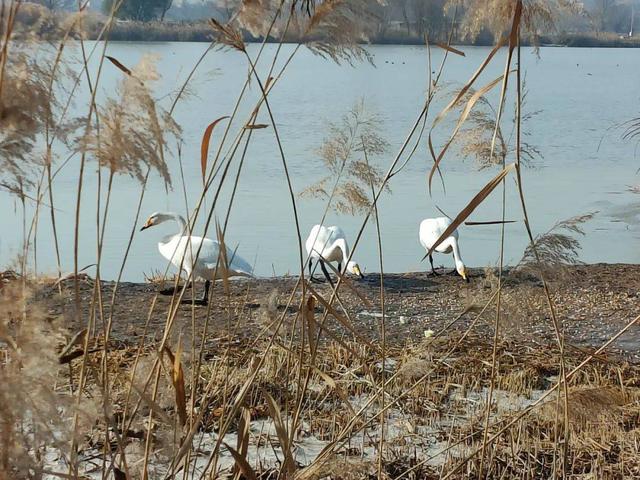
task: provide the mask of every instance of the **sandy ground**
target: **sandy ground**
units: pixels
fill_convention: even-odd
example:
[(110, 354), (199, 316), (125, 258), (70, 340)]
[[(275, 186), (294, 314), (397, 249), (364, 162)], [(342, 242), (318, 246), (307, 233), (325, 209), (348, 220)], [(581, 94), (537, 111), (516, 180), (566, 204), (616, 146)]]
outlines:
[[(464, 332), (475, 321), (473, 331), (490, 344), (493, 339), (496, 307), (494, 301), (478, 319), (482, 309), (495, 292), (498, 280), (494, 271), (474, 269), (469, 284), (456, 275), (446, 274), (435, 276), (426, 273), (384, 274), (385, 332), (387, 345), (399, 347), (420, 341), (428, 330), (437, 332), (445, 328), (448, 333)], [(640, 313), (640, 265), (596, 264), (572, 267), (565, 275), (549, 283), (559, 323), (569, 348), (589, 352), (600, 346)], [(297, 281), (295, 277), (231, 280), (228, 293), (220, 281), (214, 288), (209, 307), (180, 304), (172, 331), (189, 336), (194, 328), (198, 339), (207, 319), (207, 346), (214, 349), (221, 339), (241, 342), (255, 337), (265, 327), (267, 312), (285, 313), (285, 328), (294, 321), (301, 299), (299, 288), (289, 308), (285, 308)], [(500, 332), (502, 339), (525, 345), (557, 347), (556, 335), (542, 283), (532, 276), (507, 271), (503, 278), (502, 309)], [(112, 339), (128, 345), (138, 343), (146, 328), (146, 343), (161, 339), (172, 300), (171, 296), (156, 295), (160, 287), (152, 284), (122, 283), (118, 287), (113, 318)], [(343, 285), (340, 289), (339, 302), (334, 302), (335, 308), (351, 321), (359, 338), (377, 342), (381, 340), (382, 311), (380, 307), (380, 274), (368, 273), (364, 280), (352, 280), (353, 288)], [(91, 281), (81, 281), (82, 314), (78, 320), (75, 311), (73, 279), (62, 283), (62, 297), (58, 293), (58, 287), (50, 285), (42, 288), (37, 296), (46, 300), (50, 315), (64, 315), (69, 330), (79, 330), (87, 325), (88, 306), (94, 293)], [(640, 324), (635, 324), (606, 351), (634, 363), (640, 361)], [(114, 282), (103, 282), (103, 315), (96, 314), (96, 330), (100, 330), (109, 317)], [(335, 335), (350, 338), (355, 337), (330, 315), (325, 326)], [(326, 300), (332, 295), (327, 282), (311, 286)], [(320, 304), (315, 310), (320, 320), (325, 310)], [(187, 289), (184, 298), (190, 298), (191, 290)], [(197, 285), (198, 296), (203, 285)]]
[[(316, 359), (326, 376), (310, 381), (295, 447), (295, 460), (307, 467), (353, 417), (353, 411), (363, 407), (359, 420), (370, 419), (372, 425), (345, 433), (344, 444), (335, 445), (334, 461), (355, 462), (361, 478), (374, 478), (378, 446), (383, 430), (388, 461), (384, 468), (392, 479), (418, 461), (424, 468), (412, 478), (440, 478), (441, 469), (450, 469), (481, 446), (486, 412), (491, 412), (489, 431), (499, 435), (491, 454), (491, 478), (550, 478), (556, 456), (554, 443), (549, 441), (557, 433), (557, 397), (549, 389), (559, 381), (561, 363), (556, 332), (542, 283), (524, 272), (504, 272), (500, 301), (501, 311), (491, 408), (485, 406), (493, 376), (492, 354), (495, 333), (498, 278), (493, 270), (472, 269), (468, 284), (457, 275), (417, 273), (383, 275), (371, 273), (340, 287), (338, 298), (329, 311), (323, 304), (333, 293), (328, 282), (308, 285), (304, 298), (297, 278), (241, 279), (213, 287), (209, 307), (179, 304), (167, 343), (172, 349), (181, 344), (188, 378), (191, 365), (187, 359), (204, 343), (202, 375), (213, 375), (215, 385), (230, 395), (212, 395), (206, 405), (202, 429), (193, 440), (193, 469), (203, 470), (218, 438), (218, 420), (227, 399), (234, 397), (258, 356), (266, 361), (245, 400), (251, 413), (249, 462), (270, 469), (282, 457), (262, 393), (268, 391), (285, 412), (295, 399), (297, 366), (285, 360), (284, 351), (296, 350), (302, 324), (311, 329), (310, 315), (301, 323), (299, 309), (315, 297), (314, 325), (323, 324), (325, 347)], [(569, 381), (570, 474), (593, 474), (591, 478), (636, 478), (640, 473), (638, 442), (640, 431), (640, 321), (574, 376)], [(121, 399), (132, 367), (137, 345), (145, 345), (140, 371), (146, 372), (165, 333), (174, 298), (158, 293), (162, 286), (154, 283), (123, 283), (118, 286), (111, 311), (114, 282), (101, 282), (102, 310), (89, 311), (93, 296), (98, 295), (93, 279), (79, 280), (80, 302), (76, 302), (74, 280), (37, 282), (33, 303), (46, 311), (46, 317), (67, 330), (70, 339), (94, 320), (92, 352), (101, 352), (104, 327), (112, 320), (110, 355), (112, 359), (114, 399)], [(596, 265), (573, 266), (549, 283), (553, 305), (566, 346), (565, 361), (569, 372), (640, 314), (640, 265)], [(81, 465), (88, 478), (101, 478), (101, 432), (82, 445)], [(143, 410), (126, 433), (130, 463), (140, 466), (147, 410)], [(386, 394), (398, 399), (381, 427), (375, 384), (393, 375)], [(163, 476), (171, 462), (170, 444), (153, 452), (150, 465), (153, 478)], [(166, 414), (175, 417), (175, 393), (164, 376), (157, 402)], [(59, 451), (52, 448), (45, 453), (51, 470), (66, 471), (67, 466)], [(528, 415), (503, 434), (499, 432), (500, 424), (522, 411)], [(222, 448), (218, 468), (229, 473), (235, 460)], [(513, 439), (517, 437), (522, 465), (511, 472)], [(223, 441), (235, 445), (238, 432), (231, 426)], [(165, 429), (158, 427), (156, 442), (163, 446)], [(531, 416), (525, 410), (539, 401), (545, 400)], [(456, 479), (478, 470), (477, 456), (473, 465)], [(283, 320), (279, 335), (273, 336), (273, 324)], [(140, 389), (145, 372), (132, 377)], [(123, 406), (114, 400), (114, 411), (119, 415)], [(264, 349), (273, 337), (277, 348)], [(380, 361), (384, 335), (386, 358)], [(385, 309), (380, 309), (383, 290)], [(605, 469), (614, 476), (601, 476)]]

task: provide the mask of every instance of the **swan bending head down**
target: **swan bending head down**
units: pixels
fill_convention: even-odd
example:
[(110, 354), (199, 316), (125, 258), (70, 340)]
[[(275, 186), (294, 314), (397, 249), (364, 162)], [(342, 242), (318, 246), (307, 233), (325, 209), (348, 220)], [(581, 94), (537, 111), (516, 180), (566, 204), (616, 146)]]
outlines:
[(181, 226), (184, 231), (186, 224), (185, 220), (179, 215), (174, 213), (168, 212), (155, 212), (151, 214), (143, 226), (139, 231), (142, 231), (153, 226), (155, 226), (167, 221), (173, 220), (177, 222)]
[(359, 276), (360, 278), (364, 278), (364, 276), (361, 271), (359, 265), (355, 262), (350, 260), (347, 264), (345, 271), (353, 275)]
[(435, 275), (436, 273), (433, 263), (432, 253), (437, 252), (447, 254), (452, 253), (454, 258), (455, 265), (457, 273), (466, 281), (469, 281), (465, 267), (461, 257), (458, 240), (459, 236), (457, 229), (455, 230), (446, 238), (431, 252), (432, 247), (451, 225), (451, 219), (447, 217), (439, 217), (437, 218), (429, 218), (425, 219), (420, 223), (419, 232), (419, 238), (420, 242), (427, 251), (432, 271)]

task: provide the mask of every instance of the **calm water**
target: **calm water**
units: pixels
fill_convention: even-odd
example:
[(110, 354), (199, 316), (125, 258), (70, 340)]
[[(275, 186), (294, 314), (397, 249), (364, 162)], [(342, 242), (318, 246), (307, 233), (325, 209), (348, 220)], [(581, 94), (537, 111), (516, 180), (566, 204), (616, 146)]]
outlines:
[[(590, 211), (600, 212), (587, 226), (581, 258), (588, 262), (640, 262), (639, 197), (625, 190), (640, 181), (636, 173), (640, 165), (633, 143), (621, 141), (620, 123), (640, 114), (640, 54), (634, 49), (595, 49), (541, 48), (539, 59), (532, 51), (524, 51), (529, 109), (542, 111), (528, 123), (528, 141), (538, 147), (545, 157), (524, 173), (529, 210), (535, 232), (545, 231), (559, 220)], [(376, 65), (338, 66), (301, 49), (270, 98), (297, 193), (324, 175), (317, 151), (327, 131), (328, 122), (339, 119), (360, 98), (384, 119), (383, 133), (390, 144), (389, 153), (375, 161), (386, 169), (417, 115), (425, 93), (426, 49), (409, 46), (370, 46)], [(229, 225), (227, 239), (244, 258), (255, 264), (258, 276), (297, 272), (298, 254), (292, 211), (272, 128), (254, 132)], [(453, 152), (442, 164), (447, 188), (446, 196), (436, 183), (432, 199), (425, 188), (429, 161), (424, 141), (413, 160), (391, 183), (392, 193), (384, 196), (380, 206), (385, 270), (398, 272), (426, 269), (416, 232), (421, 218), (438, 215), (435, 204), (454, 216), (496, 171), (477, 171), (471, 161), (464, 161)], [(174, 118), (185, 128), (183, 154), (188, 203), (193, 206), (200, 192), (199, 146), (204, 127), (214, 119), (230, 113), (248, 69), (240, 55), (232, 52), (211, 52), (191, 84), (192, 96), (178, 105)], [(132, 66), (145, 54), (156, 54), (162, 79), (155, 90), (159, 98), (176, 90), (206, 46), (202, 44), (174, 43), (123, 43), (110, 45), (107, 53)], [(103, 257), (103, 277), (116, 278), (135, 213), (140, 184), (126, 176), (116, 180)], [(72, 161), (56, 180), (55, 189), (64, 271), (73, 270), (73, 225), (78, 163)], [(124, 279), (141, 280), (144, 274), (167, 266), (156, 250), (156, 242), (175, 227), (164, 225), (135, 235)], [(475, 267), (496, 264), (499, 252), (499, 227), (478, 226), (461, 228), (461, 252), (466, 263)], [(0, 268), (10, 264), (20, 252), (22, 216), (14, 199), (0, 192)], [(167, 192), (160, 178), (153, 177), (144, 200), (142, 223), (149, 213), (159, 210), (186, 211), (177, 161), (170, 159), (174, 188)], [(95, 165), (87, 171), (83, 202), (80, 259), (82, 265), (95, 262)], [(465, 47), (466, 58), (450, 57), (443, 77), (453, 88), (466, 81), (489, 51), (485, 48)], [(38, 234), (38, 271), (54, 272), (55, 260), (48, 212), (42, 216)], [(354, 257), (366, 271), (378, 271), (375, 230), (369, 226)], [(506, 261), (516, 263), (527, 243), (523, 226), (519, 223), (507, 226)], [(322, 215), (323, 203), (297, 198), (303, 235)], [(496, 220), (500, 215), (500, 196), (498, 192), (473, 214), (472, 220)], [(353, 237), (362, 219), (330, 214), (328, 224), (339, 224)], [(508, 182), (508, 219), (522, 219), (513, 181)], [(120, 73), (109, 65), (100, 87), (100, 98), (112, 91)], [(503, 68), (501, 56), (483, 78), (482, 84), (498, 76)], [(255, 84), (242, 112), (248, 112), (260, 94)], [(441, 126), (435, 142), (441, 145), (452, 124)], [(223, 218), (229, 191), (216, 214)], [(85, 109), (86, 94), (75, 104), (77, 109)], [(451, 259), (440, 257), (439, 262), (452, 265)], [(434, 52), (434, 66), (443, 53)], [(258, 122), (269, 123), (266, 116)]]

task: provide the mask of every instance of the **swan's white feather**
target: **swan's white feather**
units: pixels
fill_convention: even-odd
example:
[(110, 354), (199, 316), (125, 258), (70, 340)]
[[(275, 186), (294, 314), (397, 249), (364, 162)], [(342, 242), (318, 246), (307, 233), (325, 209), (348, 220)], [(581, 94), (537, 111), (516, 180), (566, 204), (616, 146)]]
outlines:
[[(321, 256), (325, 261), (332, 262), (343, 262), (349, 256), (348, 247), (346, 240), (346, 236), (343, 230), (337, 226), (326, 227), (322, 225), (313, 226), (307, 239), (305, 245), (308, 254), (312, 260), (318, 260)], [(346, 247), (346, 251), (342, 250)]]
[[(425, 250), (429, 250), (451, 224), (451, 220), (446, 217), (439, 217), (426, 219), (421, 222), (419, 230), (419, 236), (420, 242), (425, 249)], [(444, 241), (434, 250), (440, 253), (451, 253), (452, 249), (452, 245), (450, 241)], [(457, 229), (446, 239), (448, 240), (452, 238), (457, 242), (459, 237)]]
[[(198, 236), (192, 236), (184, 235), (186, 228), (185, 220), (179, 215), (174, 213), (158, 213), (153, 214), (145, 227), (162, 223), (169, 220), (173, 220), (178, 224), (180, 229), (177, 234), (165, 236), (158, 244), (158, 249), (162, 256), (171, 262), (175, 266), (184, 270), (190, 275), (212, 281), (223, 277), (224, 266), (221, 258), (219, 262), (220, 246), (218, 241)], [(225, 276), (252, 276), (253, 269), (249, 263), (243, 259), (233, 250), (226, 246), (226, 259), (228, 266)]]

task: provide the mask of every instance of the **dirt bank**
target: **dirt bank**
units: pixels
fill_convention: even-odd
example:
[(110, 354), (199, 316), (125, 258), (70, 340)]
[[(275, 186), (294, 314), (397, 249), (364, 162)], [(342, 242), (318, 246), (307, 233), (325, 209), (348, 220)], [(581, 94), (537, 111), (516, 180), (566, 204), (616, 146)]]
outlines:
[[(498, 280), (495, 272), (475, 269), (468, 284), (457, 276), (446, 274), (435, 276), (424, 273), (384, 274), (386, 342), (391, 346), (401, 347), (420, 341), (429, 330), (436, 333), (446, 329), (448, 335), (466, 331), (473, 322), (473, 330), (491, 344), (494, 330), (496, 306), (494, 301), (482, 314), (482, 309), (495, 294)], [(572, 267), (566, 274), (549, 283), (559, 322), (570, 348), (589, 351), (601, 345), (640, 313), (640, 265), (595, 264)], [(266, 319), (284, 311), (297, 280), (294, 276), (231, 281), (227, 293), (221, 283), (215, 286), (210, 307), (179, 305), (173, 330), (189, 336), (195, 325), (198, 338), (208, 317), (208, 339), (215, 348), (216, 338), (252, 339), (269, 323)], [(507, 272), (504, 277), (500, 331), (503, 340), (534, 346), (556, 346), (556, 334), (541, 282), (532, 276)], [(113, 317), (113, 338), (126, 344), (137, 343), (146, 329), (147, 341), (160, 340), (173, 297), (156, 294), (160, 287), (150, 284), (123, 283), (118, 286)], [(355, 335), (329, 314), (325, 325), (334, 335), (344, 338), (362, 337), (376, 343), (381, 339), (380, 274), (368, 273), (364, 280), (352, 281), (353, 288), (342, 285), (335, 308), (352, 323)], [(92, 281), (84, 281), (80, 284), (82, 311), (80, 321), (76, 318), (72, 279), (62, 283), (62, 297), (54, 285), (42, 286), (38, 296), (46, 301), (51, 315), (64, 315), (66, 324), (71, 330), (85, 327), (93, 289)], [(634, 325), (607, 352), (640, 362), (640, 325)], [(114, 282), (102, 282), (104, 321), (108, 321)], [(285, 325), (291, 325), (296, 317), (302, 294), (299, 287), (285, 314)], [(312, 284), (318, 295), (328, 300), (331, 295), (330, 285)], [(320, 319), (325, 309), (317, 304), (316, 314)], [(100, 330), (103, 321), (98, 313), (96, 323)], [(190, 298), (191, 292), (188, 288), (183, 298)]]

